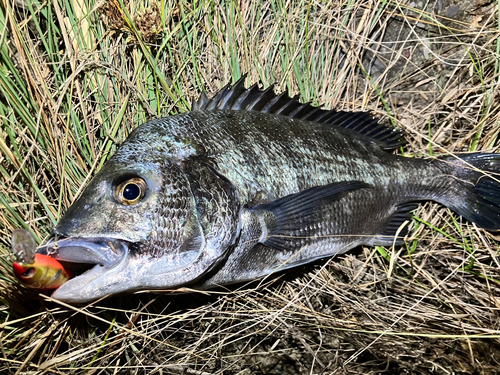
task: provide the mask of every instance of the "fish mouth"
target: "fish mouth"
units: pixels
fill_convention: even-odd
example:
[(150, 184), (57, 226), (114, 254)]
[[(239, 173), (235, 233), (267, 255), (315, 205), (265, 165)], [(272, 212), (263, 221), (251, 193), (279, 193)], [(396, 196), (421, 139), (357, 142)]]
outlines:
[(114, 239), (95, 238), (68, 237), (49, 241), (38, 249), (37, 253), (48, 255), (62, 262), (95, 265), (100, 265), (109, 268), (117, 264), (128, 252), (128, 246), (122, 241)]
[(182, 285), (201, 275), (200, 270), (208, 269), (204, 263), (213, 264), (212, 255), (210, 251), (206, 254), (197, 250), (181, 252), (175, 252), (159, 257), (147, 254), (139, 256), (136, 249), (139, 243), (119, 239), (101, 238), (66, 237), (51, 241), (39, 248), (38, 252), (52, 257), (59, 261), (67, 271), (71, 271), (76, 275), (53, 292), (52, 298), (69, 304), (81, 304), (116, 294), (127, 293), (143, 290), (164, 289), (173, 288)]
[(85, 286), (98, 281), (103, 275), (116, 273), (120, 273), (125, 266), (129, 252), (129, 246), (127, 242), (122, 240), (103, 238), (60, 237), (60, 238), (49, 241), (40, 247), (36, 252), (53, 257), (61, 263), (65, 269), (71, 271), (75, 276), (54, 291), (52, 297), (64, 301), (78, 303), (95, 299), (91, 291), (85, 291)]

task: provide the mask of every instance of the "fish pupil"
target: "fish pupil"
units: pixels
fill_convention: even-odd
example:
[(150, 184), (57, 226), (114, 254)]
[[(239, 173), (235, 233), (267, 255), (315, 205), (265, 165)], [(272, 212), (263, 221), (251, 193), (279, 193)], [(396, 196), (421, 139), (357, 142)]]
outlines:
[(125, 186), (125, 187), (123, 191), (123, 198), (130, 201), (137, 199), (140, 196), (141, 190), (139, 186), (135, 184), (131, 183), (130, 183)]

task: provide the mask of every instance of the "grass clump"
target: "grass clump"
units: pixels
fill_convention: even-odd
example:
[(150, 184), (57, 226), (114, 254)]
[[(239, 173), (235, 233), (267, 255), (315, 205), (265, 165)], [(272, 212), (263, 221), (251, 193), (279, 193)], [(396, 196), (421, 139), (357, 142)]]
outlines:
[(422, 3), (375, 1), (196, 1), (26, 1), (0, 3), (0, 328), (0, 373), (176, 373), (197, 374), (410, 372), (433, 373), (496, 373), (500, 362), (498, 239), (433, 203), (423, 205), (406, 248), (363, 248), (334, 259), (243, 286), (200, 293), (156, 295), (147, 292), (73, 307), (20, 287), (13, 280), (9, 255), (11, 231), (23, 226), (42, 242), (81, 190), (136, 126), (150, 119), (186, 111), (202, 90), (211, 93), (248, 72), (248, 82), (277, 83), (277, 90), (300, 95), (302, 100), (324, 103), (326, 107), (356, 111), (365, 110), (406, 130), (411, 143), (403, 150), (404, 154), (430, 157), (444, 153), (484, 150), (497, 151), (500, 118), (498, 101), (500, 34), (497, 3), (447, 5), (439, 0)]

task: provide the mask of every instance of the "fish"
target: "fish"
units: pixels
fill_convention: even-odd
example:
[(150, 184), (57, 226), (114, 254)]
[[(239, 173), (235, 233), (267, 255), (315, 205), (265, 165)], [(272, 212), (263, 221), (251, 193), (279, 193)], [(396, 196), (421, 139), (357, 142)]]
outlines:
[(287, 93), (275, 94), (273, 86), (261, 90), (256, 83), (247, 89), (244, 76), (235, 83), (227, 85), (211, 98), (205, 93), (193, 102), (191, 111), (146, 122), (135, 129), (93, 178), (55, 226), (51, 238), (37, 251), (61, 261), (71, 270), (73, 265), (85, 265), (85, 269), (56, 289), (53, 298), (70, 303), (83, 303), (103, 297), (148, 290), (205, 289), (262, 278), (270, 274), (341, 254), (359, 246), (392, 246), (404, 244), (412, 219), (412, 213), (421, 201), (434, 201), (442, 204), (485, 230), (494, 231), (500, 229), (500, 153), (462, 153), (420, 158), (401, 156), (392, 151), (407, 144), (405, 133), (400, 129), (380, 123), (367, 113), (328, 110), (301, 102)]
[(58, 288), (72, 277), (72, 272), (64, 269), (60, 262), (49, 255), (36, 253), (36, 243), (33, 237), (27, 230), (21, 229), (16, 229), (12, 235), (12, 247), (16, 260), (13, 264), (13, 272), (16, 278), (26, 287), (42, 290), (49, 290)]

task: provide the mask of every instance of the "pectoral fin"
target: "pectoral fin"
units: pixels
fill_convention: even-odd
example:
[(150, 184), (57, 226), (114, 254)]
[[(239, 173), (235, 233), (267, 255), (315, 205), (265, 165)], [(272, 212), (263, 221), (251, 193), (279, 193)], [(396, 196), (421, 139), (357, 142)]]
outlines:
[(261, 235), (258, 241), (264, 245), (279, 250), (292, 251), (298, 249), (314, 240), (322, 232), (321, 228), (325, 211), (331, 203), (337, 201), (350, 192), (356, 190), (371, 187), (367, 184), (359, 181), (336, 182), (328, 185), (315, 187), (279, 199), (271, 202), (253, 207), (250, 211), (258, 220), (261, 226)]

